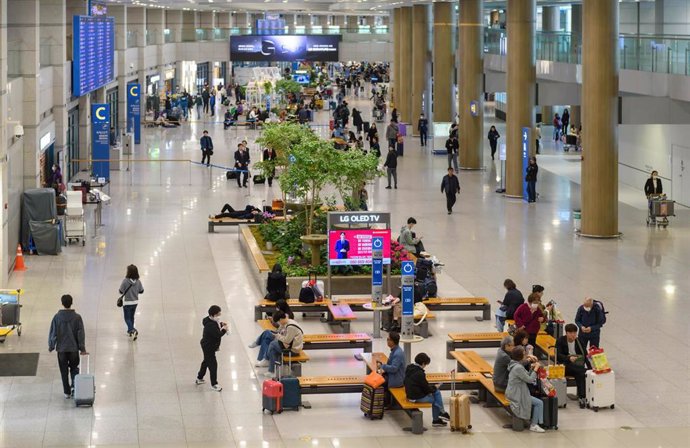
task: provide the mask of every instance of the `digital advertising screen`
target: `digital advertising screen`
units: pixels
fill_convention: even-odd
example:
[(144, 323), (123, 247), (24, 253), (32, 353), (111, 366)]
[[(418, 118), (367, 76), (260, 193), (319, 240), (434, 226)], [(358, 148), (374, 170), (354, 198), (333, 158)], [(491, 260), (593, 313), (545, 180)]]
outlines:
[(105, 85), (114, 79), (114, 55), (115, 23), (114, 18), (103, 16), (73, 16), (73, 51), (72, 74), (72, 90), (74, 96), (79, 97)]
[(230, 41), (230, 60), (235, 61), (289, 61), (304, 60), (324, 62), (337, 62), (339, 58), (339, 50), (340, 36), (336, 35), (248, 35), (246, 36), (231, 36)]
[(333, 230), (329, 232), (329, 262), (331, 266), (360, 265), (370, 265), (372, 262), (372, 240), (375, 236), (383, 238), (383, 264), (390, 264), (391, 260), (391, 250), (390, 245), (391, 233), (390, 229), (356, 229), (354, 230)]
[(293, 80), (301, 84), (309, 84), (310, 82), (310, 77), (308, 74), (304, 73), (296, 73), (292, 75)]

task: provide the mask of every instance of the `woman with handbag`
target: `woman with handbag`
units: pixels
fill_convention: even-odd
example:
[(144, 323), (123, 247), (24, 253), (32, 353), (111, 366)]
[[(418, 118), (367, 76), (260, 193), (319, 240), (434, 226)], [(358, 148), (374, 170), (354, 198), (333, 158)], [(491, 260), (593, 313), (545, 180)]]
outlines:
[(133, 265), (127, 266), (126, 275), (121, 284), (119, 289), (120, 297), (116, 305), (123, 308), (124, 319), (127, 326), (127, 334), (135, 342), (138, 337), (138, 332), (134, 326), (134, 322), (135, 314), (138, 303), (139, 294), (143, 293), (144, 289), (140, 280), (137, 266)]

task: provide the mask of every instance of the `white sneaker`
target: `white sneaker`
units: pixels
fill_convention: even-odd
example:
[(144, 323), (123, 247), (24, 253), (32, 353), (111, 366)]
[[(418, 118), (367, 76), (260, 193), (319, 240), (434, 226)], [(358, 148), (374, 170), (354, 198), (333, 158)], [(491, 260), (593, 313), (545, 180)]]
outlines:
[(257, 345), (256, 341), (253, 341), (252, 343), (247, 346), (250, 348), (254, 348), (258, 347), (258, 343)]
[(255, 367), (268, 367), (269, 365), (269, 361), (265, 359), (261, 361), (257, 361), (255, 364)]
[(206, 381), (203, 379), (198, 379), (198, 377), (195, 381), (195, 384), (198, 385), (204, 384)]
[[(222, 387), (218, 384), (211, 386), (211, 389), (218, 392), (222, 391)], [(543, 433), (543, 430), (542, 431)]]
[(530, 431), (538, 433), (543, 433), (546, 431), (538, 425), (531, 425), (529, 429)]

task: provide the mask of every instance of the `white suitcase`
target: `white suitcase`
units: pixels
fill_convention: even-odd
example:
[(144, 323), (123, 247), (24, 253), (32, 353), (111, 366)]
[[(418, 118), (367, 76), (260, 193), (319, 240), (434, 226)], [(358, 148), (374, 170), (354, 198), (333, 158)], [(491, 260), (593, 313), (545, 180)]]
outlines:
[(615, 403), (615, 373), (613, 370), (607, 373), (598, 374), (590, 370), (586, 371), (586, 397), (587, 407), (593, 409), (596, 413), (599, 409), (609, 407), (613, 410)]
[(74, 377), (74, 396), (75, 406), (93, 406), (95, 399), (95, 378), (93, 374), (90, 374), (90, 359), (89, 355), (86, 355), (86, 373), (80, 373)]

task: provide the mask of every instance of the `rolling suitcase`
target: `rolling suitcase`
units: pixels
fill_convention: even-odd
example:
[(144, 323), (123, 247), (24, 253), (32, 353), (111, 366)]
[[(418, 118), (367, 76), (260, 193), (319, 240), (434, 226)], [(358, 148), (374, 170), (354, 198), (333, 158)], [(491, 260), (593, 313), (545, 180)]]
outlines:
[[(262, 412), (268, 411), (272, 414), (282, 412), (283, 384), (279, 381), (268, 379), (262, 383)], [(275, 367), (280, 368), (280, 365)]]
[(472, 428), (470, 414), (470, 399), (468, 395), (464, 394), (456, 394), (455, 387), (455, 369), (451, 373), (451, 395), (449, 404), (450, 410), (450, 427), (451, 431), (460, 431), (465, 434)]
[(368, 133), (370, 129), (370, 122), (368, 121), (363, 121), (363, 131), (364, 133)]
[(288, 368), (289, 373), (282, 376), (282, 365), (277, 366), (278, 380), (283, 385), (283, 390), (282, 409), (287, 409), (298, 410), (301, 405), (301, 391), (298, 379), (292, 375), (291, 361), (291, 357), (289, 357)]
[(609, 407), (613, 409), (615, 405), (615, 372), (612, 370), (606, 373), (596, 373), (589, 369), (586, 373), (586, 399), (587, 407), (593, 409), (596, 413), (601, 408)]
[(360, 408), (365, 417), (372, 419), (382, 419), (384, 411), (384, 387), (374, 388), (366, 384), (365, 384), (363, 388), (361, 399)]
[(95, 379), (93, 374), (90, 374), (90, 357), (87, 353), (86, 358), (86, 374), (80, 373), (74, 377), (74, 384), (73, 382), (75, 404), (77, 407), (82, 406), (93, 406), (95, 398)]
[(558, 429), (558, 397), (542, 397), (543, 407), (543, 424), (544, 428), (549, 429)]
[(12, 326), (20, 324), (19, 318), (20, 310), (20, 305), (17, 303), (2, 303), (0, 306), (0, 326)]
[(549, 365), (547, 369), (548, 373), (548, 378), (555, 390), (559, 408), (565, 408), (567, 405), (567, 381), (565, 377), (565, 366), (557, 364), (558, 360), (556, 346), (554, 346), (554, 364), (551, 366), (549, 357), (546, 358)]

